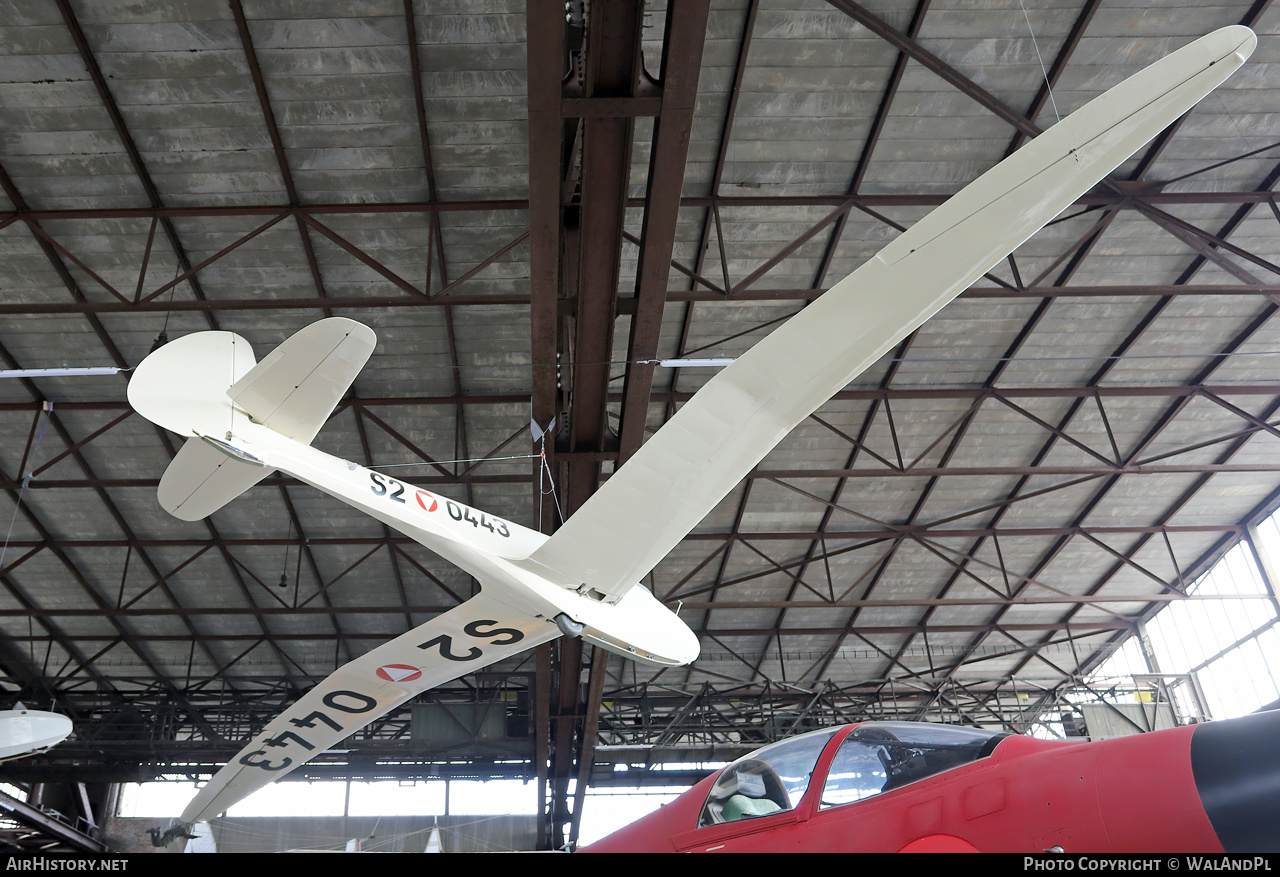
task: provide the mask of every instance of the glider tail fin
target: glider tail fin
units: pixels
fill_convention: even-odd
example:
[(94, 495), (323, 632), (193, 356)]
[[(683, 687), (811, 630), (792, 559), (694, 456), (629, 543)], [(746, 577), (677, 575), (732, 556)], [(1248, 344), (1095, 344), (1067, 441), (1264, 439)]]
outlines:
[(216, 331), (195, 333), (175, 340), (149, 355), (136, 369), (128, 388), (129, 403), (149, 421), (189, 438), (163, 475), (157, 494), (164, 509), (184, 520), (196, 520), (208, 516), (275, 470), (231, 457), (219, 445), (232, 438), (250, 422), (265, 426), (284, 440), (309, 444), (341, 399), (371, 354), (376, 339), (371, 329), (348, 319), (334, 318), (315, 323), (294, 334), (258, 364), (247, 341), (234, 333)]

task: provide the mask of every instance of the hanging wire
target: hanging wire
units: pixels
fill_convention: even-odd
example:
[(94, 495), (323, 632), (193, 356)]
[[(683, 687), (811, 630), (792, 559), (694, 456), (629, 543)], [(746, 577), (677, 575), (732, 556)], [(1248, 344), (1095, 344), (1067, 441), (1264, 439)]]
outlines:
[(170, 309), (166, 309), (164, 323), (161, 331), (154, 341), (149, 353), (154, 352), (168, 342), (167, 328), (171, 313), (171, 307), (177, 286), (176, 282), (179, 275), (180, 267), (180, 263), (175, 263), (174, 284), (170, 288), (170, 294), (169, 299)]
[(395, 464), (384, 464), (366, 467), (372, 470), (418, 466), (443, 465), (458, 463), (475, 463), (506, 460), (523, 460), (536, 458), (538, 454), (528, 454), (526, 455), (516, 455), (492, 457), (468, 458), (448, 460), (419, 461), (415, 462)]
[[(13, 513), (3, 544), (0, 548), (0, 569), (3, 569), (3, 563), (9, 544), (17, 515), (28, 487), (33, 477), (29, 471), (23, 477)], [(42, 410), (44, 414), (44, 420), (38, 435), (30, 457), (31, 469), (35, 468), (36, 455), (38, 451), (49, 422), (53, 408), (53, 403), (47, 400), (42, 403)]]
[(1255, 356), (1271, 356), (1280, 355), (1280, 350), (1174, 353), (1146, 354), (1089, 354), (1056, 356), (928, 357), (889, 358), (882, 361), (888, 362), (927, 363), (1000, 362), (1026, 363), (1066, 361), (1100, 361), (1186, 359), (1220, 359)]
[(293, 522), (291, 517), (289, 522), (289, 526), (284, 555), (283, 565), (279, 583), (279, 588), (287, 588), (288, 584), (287, 567), (288, 569), (290, 543), (293, 533)]
[[(23, 477), (13, 513), (5, 536), (3, 545), (0, 549), (0, 570), (3, 570), (3, 562), (6, 555), (18, 513), (21, 507), (24, 496), (32, 479), (31, 471), (34, 470), (38, 452), (50, 419), (53, 408), (53, 403), (47, 400), (42, 403), (42, 410), (44, 414), (44, 420), (29, 457), (30, 469)], [(32, 617), (28, 617), (29, 636), (28, 640), (30, 645), (32, 666), (36, 665), (35, 654), (35, 641)]]
[[(565, 519), (560, 506), (552, 474), (546, 458), (545, 448), (546, 440), (546, 432), (543, 432), (540, 438), (540, 448), (539, 493), (540, 497), (538, 505), (539, 511), (539, 531), (543, 530), (543, 503), (540, 498), (550, 495), (562, 525)], [(549, 490), (543, 486), (549, 484)]]
[(1042, 73), (1054, 111), (1057, 122), (1062, 120), (1053, 94), (1052, 89), (1044, 62), (1030, 20), (1029, 15), (1022, 0), (1018, 0), (1024, 15), (1030, 33), (1037, 58), (1041, 67)]

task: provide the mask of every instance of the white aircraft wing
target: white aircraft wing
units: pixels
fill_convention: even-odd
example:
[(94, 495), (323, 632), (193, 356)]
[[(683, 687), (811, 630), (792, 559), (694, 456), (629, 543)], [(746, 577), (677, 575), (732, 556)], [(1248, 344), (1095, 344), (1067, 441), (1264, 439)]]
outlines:
[(1222, 82), (1248, 58), (1257, 42), (1251, 30), (1235, 25), (1209, 34), (1131, 77), (1060, 122), (962, 190), (707, 383), (539, 549), (524, 563), (541, 574), (568, 587), (586, 586), (617, 598), (626, 593), (720, 502), (791, 430), (839, 390)]
[(515, 610), (483, 593), (339, 668), (268, 725), (199, 791), (181, 816), (182, 823), (206, 822), (255, 790), (271, 783), (421, 692), (475, 670), (523, 652), (560, 635), (555, 624)]

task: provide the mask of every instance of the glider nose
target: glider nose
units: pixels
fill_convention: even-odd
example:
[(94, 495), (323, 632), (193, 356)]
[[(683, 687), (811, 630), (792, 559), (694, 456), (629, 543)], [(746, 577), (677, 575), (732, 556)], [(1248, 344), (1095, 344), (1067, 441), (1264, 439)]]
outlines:
[(1280, 852), (1280, 711), (1268, 711), (1230, 720), (1203, 724), (1196, 729), (1191, 738), (1191, 763), (1198, 794), (1213, 828), (1226, 852)]

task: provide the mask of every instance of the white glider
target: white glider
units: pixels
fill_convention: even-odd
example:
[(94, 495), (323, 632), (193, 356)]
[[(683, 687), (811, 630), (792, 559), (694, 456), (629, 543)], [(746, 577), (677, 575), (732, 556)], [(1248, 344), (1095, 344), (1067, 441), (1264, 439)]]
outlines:
[(662, 666), (687, 664), (699, 654), (695, 634), (637, 583), (797, 424), (1238, 69), (1257, 45), (1250, 29), (1234, 25), (1205, 36), (1117, 85), (978, 178), (712, 379), (551, 537), (317, 451), (308, 445), (374, 350), (375, 336), (366, 326), (341, 318), (325, 319), (298, 332), (257, 365), (247, 341), (229, 332), (197, 332), (162, 347), (139, 365), (129, 385), (129, 403), (146, 418), (189, 439), (166, 471), (158, 490), (162, 507), (184, 520), (207, 516), (276, 469), (285, 472), (381, 520), (473, 575), (483, 593), (338, 669), (264, 729), (198, 793), (180, 818), (187, 823), (205, 821), (426, 689), (568, 633), (640, 661)]

